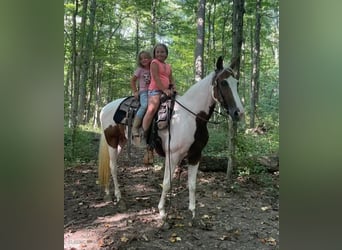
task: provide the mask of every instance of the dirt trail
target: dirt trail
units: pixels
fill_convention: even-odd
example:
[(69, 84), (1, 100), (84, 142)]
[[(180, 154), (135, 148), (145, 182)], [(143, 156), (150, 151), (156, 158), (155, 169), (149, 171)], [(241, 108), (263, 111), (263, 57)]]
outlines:
[(188, 205), (187, 174), (185, 167), (172, 182), (172, 194), (168, 197), (167, 206), (169, 214), (168, 223), (164, 224), (160, 221), (157, 207), (161, 192), (161, 185), (163, 176), (162, 159), (157, 158), (155, 166), (145, 166), (141, 165), (142, 152), (138, 152), (130, 162), (124, 154), (119, 161), (119, 180), (124, 202), (103, 202), (103, 192), (97, 184), (97, 168), (96, 164), (79, 165), (65, 170), (64, 196), (64, 249), (149, 249), (232, 249), (236, 250), (279, 249), (279, 177), (277, 173), (269, 174), (269, 182), (267, 186), (263, 185), (257, 176), (250, 176), (246, 179), (233, 177), (236, 184), (233, 189), (228, 187), (224, 172), (199, 172), (197, 178), (197, 213), (195, 221), (190, 220), (191, 214), (187, 209)]

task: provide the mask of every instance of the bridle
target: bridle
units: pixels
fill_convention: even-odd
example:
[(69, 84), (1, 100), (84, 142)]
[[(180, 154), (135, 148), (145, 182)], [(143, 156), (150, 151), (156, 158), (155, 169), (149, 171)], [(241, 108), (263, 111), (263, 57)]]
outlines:
[[(224, 108), (228, 110), (229, 106), (225, 101), (225, 99), (222, 90), (221, 82), (225, 79), (227, 79), (229, 75), (233, 77), (234, 79), (235, 75), (235, 74), (233, 70), (229, 67), (227, 68), (215, 73), (217, 74), (215, 76), (213, 79), (212, 84), (212, 97), (215, 101), (216, 103), (221, 105), (225, 107)], [(223, 78), (219, 83), (219, 78), (221, 78), (220, 76), (225, 73), (228, 73), (228, 76)], [(217, 89), (217, 92), (218, 96), (216, 99), (215, 94), (215, 89)], [(220, 100), (221, 98), (221, 102)]]

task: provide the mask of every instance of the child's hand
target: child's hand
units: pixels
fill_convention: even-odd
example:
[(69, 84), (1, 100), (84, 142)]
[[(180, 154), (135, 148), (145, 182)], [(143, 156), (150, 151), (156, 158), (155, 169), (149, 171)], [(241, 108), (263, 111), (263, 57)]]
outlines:
[(172, 89), (166, 89), (163, 91), (167, 96), (171, 96), (172, 91), (170, 90)]

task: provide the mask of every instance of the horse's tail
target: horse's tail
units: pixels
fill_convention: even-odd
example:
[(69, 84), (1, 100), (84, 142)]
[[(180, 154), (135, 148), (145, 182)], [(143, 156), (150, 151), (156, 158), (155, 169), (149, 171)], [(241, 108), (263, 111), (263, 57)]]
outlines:
[(98, 171), (99, 179), (98, 177), (99, 183), (100, 185), (105, 187), (106, 188), (110, 187), (109, 186), (110, 170), (110, 165), (109, 167), (110, 161), (108, 147), (104, 134), (102, 132), (101, 136), (99, 150), (99, 162)]

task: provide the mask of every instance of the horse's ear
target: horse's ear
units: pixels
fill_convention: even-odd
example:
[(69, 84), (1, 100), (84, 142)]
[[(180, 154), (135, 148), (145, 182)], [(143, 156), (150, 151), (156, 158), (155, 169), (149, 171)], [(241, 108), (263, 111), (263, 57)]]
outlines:
[(228, 66), (232, 69), (235, 69), (235, 67), (239, 59), (239, 57), (236, 57), (232, 59), (231, 62), (230, 66)]
[(223, 69), (223, 56), (220, 56), (217, 61), (216, 64), (216, 70), (218, 71)]

